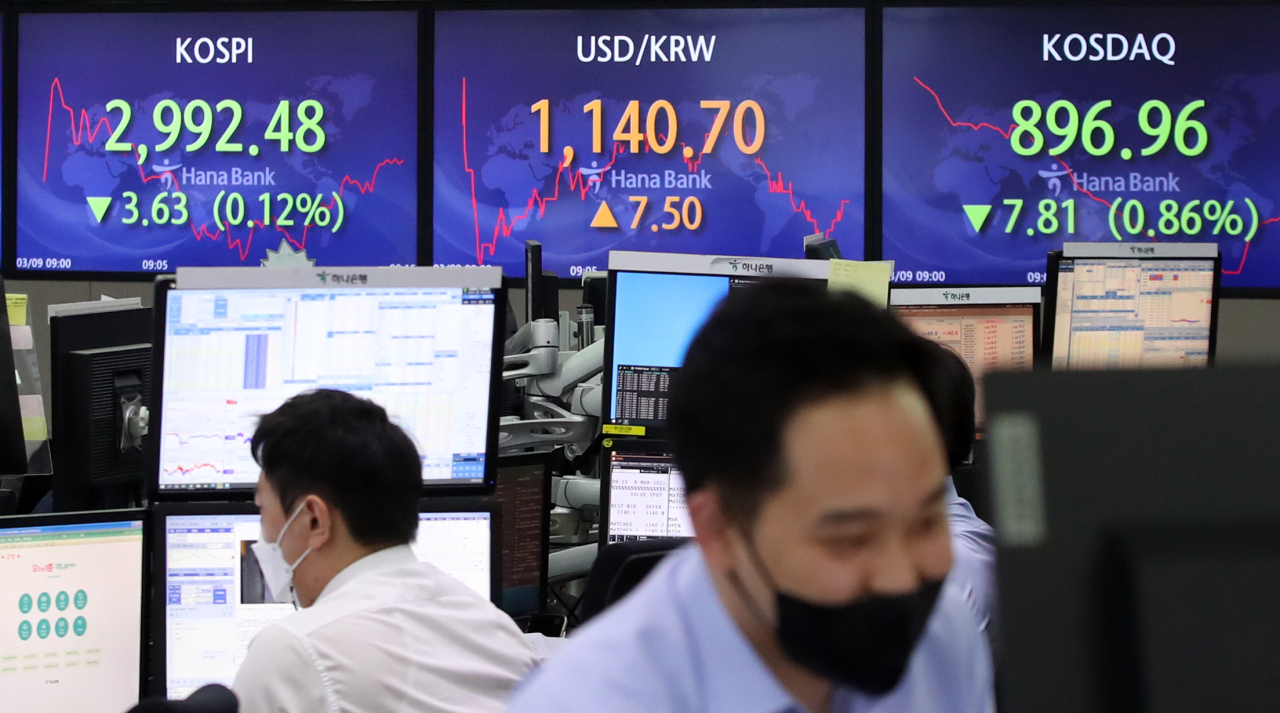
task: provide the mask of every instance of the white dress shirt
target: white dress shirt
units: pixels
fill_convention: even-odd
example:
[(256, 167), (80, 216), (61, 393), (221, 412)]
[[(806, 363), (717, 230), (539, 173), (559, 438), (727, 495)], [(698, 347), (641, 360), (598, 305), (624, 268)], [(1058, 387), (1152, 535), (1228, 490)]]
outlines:
[(361, 713), (409, 711), (416, 713), (481, 713), (502, 711), (509, 693), (537, 662), (533, 652), (512, 620), (488, 601), (429, 563), (419, 562), (408, 545), (381, 550), (350, 565), (331, 580), (314, 604), (264, 628), (252, 641), (233, 685), (242, 713)]

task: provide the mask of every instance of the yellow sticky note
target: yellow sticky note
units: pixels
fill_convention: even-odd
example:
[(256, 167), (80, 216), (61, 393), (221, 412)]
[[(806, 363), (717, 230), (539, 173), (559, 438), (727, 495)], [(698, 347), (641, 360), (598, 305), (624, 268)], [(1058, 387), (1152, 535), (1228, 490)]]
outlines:
[(24, 435), (24, 440), (31, 441), (40, 441), (47, 440), (48, 435), (46, 419), (42, 416), (24, 416), (22, 419)]
[(882, 307), (888, 307), (889, 287), (894, 267), (894, 261), (858, 261), (833, 259), (829, 261), (830, 265), (828, 284), (829, 290), (853, 291)]
[(602, 427), (603, 434), (615, 435), (644, 436), (646, 433), (646, 427), (642, 426), (617, 425), (613, 424), (607, 424)]
[(10, 326), (22, 326), (27, 324), (27, 312), (28, 296), (25, 294), (6, 294), (6, 301), (8, 317)]

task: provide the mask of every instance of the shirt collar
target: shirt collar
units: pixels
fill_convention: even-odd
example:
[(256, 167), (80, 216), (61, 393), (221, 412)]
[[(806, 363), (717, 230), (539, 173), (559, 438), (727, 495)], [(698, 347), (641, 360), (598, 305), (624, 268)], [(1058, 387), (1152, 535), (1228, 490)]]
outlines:
[(729, 615), (714, 584), (700, 549), (691, 544), (684, 555), (692, 561), (692, 566), (683, 569), (677, 584), (685, 620), (690, 633), (692, 653), (704, 685), (708, 713), (780, 713), (803, 710), (799, 704), (779, 682)]
[(370, 574), (402, 567), (417, 563), (417, 558), (408, 544), (386, 548), (369, 554), (350, 564), (330, 580), (317, 599), (316, 604), (331, 595), (346, 584), (356, 579)]

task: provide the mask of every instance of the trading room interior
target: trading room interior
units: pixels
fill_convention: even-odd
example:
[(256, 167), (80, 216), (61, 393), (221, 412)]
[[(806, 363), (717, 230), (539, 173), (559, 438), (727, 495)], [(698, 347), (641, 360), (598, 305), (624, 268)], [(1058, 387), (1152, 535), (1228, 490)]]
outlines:
[(1280, 458), (1270, 446), (1280, 420), (1280, 177), (1280, 61), (1277, 8), (1169, 2), (1117, 7), (1075, 2), (668, 2), (0, 0), (0, 375), (0, 463), (0, 710), (15, 713), (399, 711), (858, 713), (1275, 710), (1280, 581)]

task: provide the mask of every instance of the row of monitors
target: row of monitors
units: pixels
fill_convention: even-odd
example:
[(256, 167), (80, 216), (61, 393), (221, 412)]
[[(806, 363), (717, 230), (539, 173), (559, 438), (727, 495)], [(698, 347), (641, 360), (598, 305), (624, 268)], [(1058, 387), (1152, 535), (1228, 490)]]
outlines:
[[(151, 392), (156, 491), (178, 497), (212, 491), (250, 492), (260, 473), (249, 448), (257, 419), (296, 393), (315, 388), (337, 388), (365, 396), (384, 406), (418, 445), (425, 485), (480, 490), (493, 484), (503, 295), (497, 269), (372, 269), (362, 270), (185, 269), (157, 288), (155, 360), (160, 388)], [(1048, 263), (1053, 280), (1042, 320), (1040, 288), (893, 289), (890, 308), (917, 332), (959, 352), (979, 380), (986, 371), (1032, 368), (1042, 336), (1054, 368), (1124, 368), (1208, 365), (1213, 352), (1218, 257), (1212, 245), (1176, 244), (1145, 248), (1137, 258), (1124, 246), (1072, 244)], [(787, 276), (826, 281), (829, 262), (614, 252), (612, 256), (602, 380), (605, 425), (647, 429), (660, 436), (666, 419), (667, 392), (689, 342), (718, 302), (731, 290), (755, 281)]]
[[(293, 605), (275, 602), (250, 547), (261, 536), (259, 517), (252, 504), (209, 503), (160, 505), (151, 513), (135, 510), (0, 519), (0, 676), (4, 681), (6, 710), (24, 713), (46, 710), (118, 713), (131, 707), (144, 694), (184, 697), (206, 683), (231, 684), (253, 636), (269, 624), (295, 611)], [(438, 503), (423, 500), (413, 553), (497, 604), (500, 600), (500, 531), (497, 507), (479, 501)]]
[[(428, 10), (429, 4), (365, 5), (345, 11), (244, 12), (239, 6), (210, 7), (211, 12), (55, 12), (29, 4), (5, 16), (5, 81), (12, 86), (5, 147), (4, 269), (9, 276), (138, 276), (186, 266), (287, 265), (313, 259), (318, 266), (495, 265), (520, 278), (525, 240), (542, 242), (546, 266), (566, 278), (604, 267), (610, 249), (778, 257), (802, 256), (805, 235), (835, 239), (846, 258), (894, 259), (898, 284), (1044, 285), (1043, 255), (1069, 241), (1204, 242), (1218, 245), (1224, 287), (1280, 288), (1280, 252), (1268, 247), (1277, 193), (1268, 147), (1280, 140), (1270, 116), (1280, 90), (1270, 80), (1272, 10), (1187, 6), (1162, 10), (1156, 34), (1143, 8), (883, 8), (871, 24), (864, 8), (773, 8)], [(867, 92), (869, 70), (883, 91)]]

